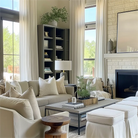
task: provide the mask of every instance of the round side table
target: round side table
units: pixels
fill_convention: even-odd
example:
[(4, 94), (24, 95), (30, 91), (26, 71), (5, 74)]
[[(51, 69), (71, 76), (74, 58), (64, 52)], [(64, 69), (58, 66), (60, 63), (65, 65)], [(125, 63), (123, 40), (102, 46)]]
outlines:
[(55, 115), (57, 116), (50, 116), (42, 117), (42, 123), (45, 125), (47, 125), (51, 127), (51, 128), (50, 130), (45, 132), (45, 138), (66, 138), (67, 136), (66, 132), (65, 132), (61, 130), (61, 126), (68, 124), (69, 124), (70, 120), (70, 118), (65, 116), (59, 116)]

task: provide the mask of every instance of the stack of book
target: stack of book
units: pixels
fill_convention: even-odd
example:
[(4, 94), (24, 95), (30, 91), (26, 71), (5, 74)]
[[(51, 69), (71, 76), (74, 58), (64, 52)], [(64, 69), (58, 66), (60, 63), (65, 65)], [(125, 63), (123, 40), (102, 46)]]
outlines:
[[(70, 121), (70, 125), (72, 126), (74, 126), (78, 127), (78, 115), (70, 113), (69, 116), (71, 120)], [(82, 126), (86, 125), (86, 114), (82, 114), (81, 116), (80, 114), (80, 126)]]
[(71, 103), (67, 103), (63, 105), (62, 104), (62, 108), (65, 108), (76, 109), (84, 107), (84, 104), (82, 103), (73, 103), (69, 102)]

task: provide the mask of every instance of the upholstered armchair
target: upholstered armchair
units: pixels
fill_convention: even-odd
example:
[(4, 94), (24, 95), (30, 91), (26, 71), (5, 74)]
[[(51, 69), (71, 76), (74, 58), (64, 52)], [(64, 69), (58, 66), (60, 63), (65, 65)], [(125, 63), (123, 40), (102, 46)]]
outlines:
[[(41, 123), (41, 119), (31, 120), (27, 119), (22, 116), (17, 112), (14, 110), (1, 107), (0, 108), (0, 138), (44, 138), (44, 135), (45, 131), (50, 129), (49, 126), (46, 126)], [(69, 116), (69, 113), (67, 112), (62, 112), (54, 115), (58, 115)], [(68, 134), (69, 129), (69, 125), (66, 125), (61, 128), (64, 129)]]

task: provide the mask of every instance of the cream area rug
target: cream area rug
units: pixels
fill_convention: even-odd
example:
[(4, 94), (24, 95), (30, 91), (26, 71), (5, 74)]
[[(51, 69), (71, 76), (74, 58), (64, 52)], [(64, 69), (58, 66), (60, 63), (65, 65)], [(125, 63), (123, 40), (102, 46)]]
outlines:
[(85, 138), (85, 127), (81, 128), (80, 133), (80, 135), (78, 135), (78, 129), (71, 127), (69, 129), (69, 138)]

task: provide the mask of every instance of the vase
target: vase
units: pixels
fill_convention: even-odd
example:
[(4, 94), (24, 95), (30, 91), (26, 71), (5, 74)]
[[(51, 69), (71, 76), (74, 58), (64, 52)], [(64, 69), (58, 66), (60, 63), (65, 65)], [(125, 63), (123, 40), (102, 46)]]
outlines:
[(53, 20), (54, 21), (48, 23), (51, 25), (57, 27), (57, 21)]

